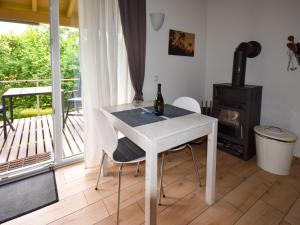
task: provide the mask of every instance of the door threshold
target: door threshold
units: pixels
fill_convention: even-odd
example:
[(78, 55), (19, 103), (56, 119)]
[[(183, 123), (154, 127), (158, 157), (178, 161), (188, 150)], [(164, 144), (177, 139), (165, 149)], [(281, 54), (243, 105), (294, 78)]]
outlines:
[(42, 162), (48, 161), (52, 159), (52, 154), (49, 152), (44, 152), (46, 153), (42, 153), (34, 155), (20, 159), (18, 159), (10, 161), (4, 163), (0, 163), (0, 174), (15, 170), (24, 168), (28, 166), (38, 164)]
[(84, 157), (83, 153), (81, 154), (79, 154), (71, 157), (65, 158), (60, 162), (57, 162), (55, 165), (55, 169), (56, 169), (68, 166), (74, 164), (79, 163), (84, 161)]
[(27, 177), (47, 171), (54, 168), (54, 163), (52, 159), (50, 160), (49, 160), (38, 163), (24, 167), (20, 168), (5, 172), (0, 174), (0, 185), (11, 182), (15, 180), (16, 180)]

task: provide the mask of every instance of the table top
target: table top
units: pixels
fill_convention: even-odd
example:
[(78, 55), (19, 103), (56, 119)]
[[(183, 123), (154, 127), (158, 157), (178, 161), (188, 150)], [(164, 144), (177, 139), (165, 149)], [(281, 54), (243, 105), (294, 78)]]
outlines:
[(47, 94), (51, 94), (52, 92), (52, 87), (50, 86), (45, 86), (41, 87), (31, 87), (15, 88), (11, 88), (6, 91), (2, 96), (7, 97), (17, 96), (32, 95)]
[[(182, 135), (190, 135), (189, 131), (196, 130), (199, 134), (199, 128), (204, 127), (208, 127), (207, 130), (211, 128), (212, 123), (216, 122), (218, 120), (216, 118), (210, 117), (202, 114), (194, 113), (187, 115), (174, 118), (163, 117), (167, 119), (161, 121), (139, 126), (132, 127), (127, 124), (112, 114), (113, 112), (117, 112), (127, 110), (139, 108), (144, 108), (153, 104), (152, 102), (145, 102), (139, 106), (135, 106), (132, 104), (128, 104), (112, 106), (104, 107), (102, 108), (108, 117), (109, 116), (112, 121), (114, 126), (119, 125), (117, 129), (121, 128), (120, 131), (127, 130), (126, 137), (131, 130), (142, 139), (142, 138), (146, 139), (151, 142), (158, 141), (161, 143), (161, 141), (170, 138)], [(190, 137), (179, 137), (184, 139), (188, 139)], [(176, 145), (176, 139), (173, 144)], [(203, 131), (204, 134), (207, 131)], [(193, 138), (191, 135), (191, 141)], [(177, 141), (180, 142), (180, 140)]]

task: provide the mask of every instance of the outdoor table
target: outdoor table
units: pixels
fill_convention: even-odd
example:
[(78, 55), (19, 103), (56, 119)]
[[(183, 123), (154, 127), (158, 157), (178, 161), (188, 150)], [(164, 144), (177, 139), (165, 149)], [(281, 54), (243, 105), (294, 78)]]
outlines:
[[(3, 117), (3, 122), (4, 128), (3, 126), (4, 132), (4, 139), (7, 139), (7, 135), (6, 120), (5, 121), (6, 115), (6, 98), (10, 99), (9, 100), (10, 117), (12, 123), (13, 121), (13, 100), (12, 102), (13, 97), (31, 96), (35, 95), (52, 94), (52, 87), (50, 86), (44, 86), (42, 87), (31, 87), (15, 88), (11, 88), (6, 91), (2, 96), (2, 103), (3, 109), (2, 113)], [(62, 101), (62, 108), (64, 105), (64, 101)], [(63, 90), (62, 92), (62, 100), (63, 98)]]

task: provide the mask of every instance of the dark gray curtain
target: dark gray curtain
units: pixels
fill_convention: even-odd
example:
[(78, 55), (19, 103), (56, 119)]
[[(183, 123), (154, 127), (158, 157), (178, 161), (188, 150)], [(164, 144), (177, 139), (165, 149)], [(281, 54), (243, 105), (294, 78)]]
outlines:
[(122, 27), (128, 56), (129, 69), (130, 71), (131, 80), (135, 93), (134, 100), (143, 100), (143, 92), (142, 92), (144, 80), (145, 70), (145, 64), (146, 42), (146, 0), (119, 0), (119, 4)]

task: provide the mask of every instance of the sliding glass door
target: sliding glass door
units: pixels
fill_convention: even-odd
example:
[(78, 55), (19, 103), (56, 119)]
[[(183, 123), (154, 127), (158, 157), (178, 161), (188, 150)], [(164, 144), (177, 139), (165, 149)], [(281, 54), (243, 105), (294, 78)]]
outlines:
[(26, 171), (53, 164), (54, 158), (54, 152), (52, 118), (52, 81), (51, 68), (50, 45), (49, 4), (48, 0), (42, 0), (35, 6), (29, 7), (32, 2), (24, 1), (13, 2), (9, 1), (0, 5), (1, 10), (0, 21), (0, 94), (3, 100), (0, 107), (1, 111), (0, 126), (0, 178), (9, 176), (10, 174), (23, 173)]
[(79, 36), (77, 0), (51, 0), (51, 22), (52, 56), (52, 68), (53, 90), (53, 104), (55, 108), (54, 123), (55, 138), (54, 138), (56, 158), (55, 159), (57, 164), (60, 165), (83, 159), (84, 146), (83, 143), (83, 135), (84, 123), (82, 113), (81, 80), (79, 64)]
[[(1, 10), (6, 13), (0, 15), (0, 94), (3, 100), (4, 106), (0, 105), (0, 163), (0, 179), (9, 177), (15, 174), (20, 174), (51, 166), (54, 162), (59, 165), (76, 160), (81, 160), (83, 155), (83, 125), (81, 91), (81, 82), (79, 66), (79, 36), (77, 0), (39, 0), (34, 4), (30, 1), (19, 1), (15, 4), (8, 2), (0, 6)], [(6, 113), (2, 113), (4, 107)], [(4, 119), (6, 124), (4, 128)]]

